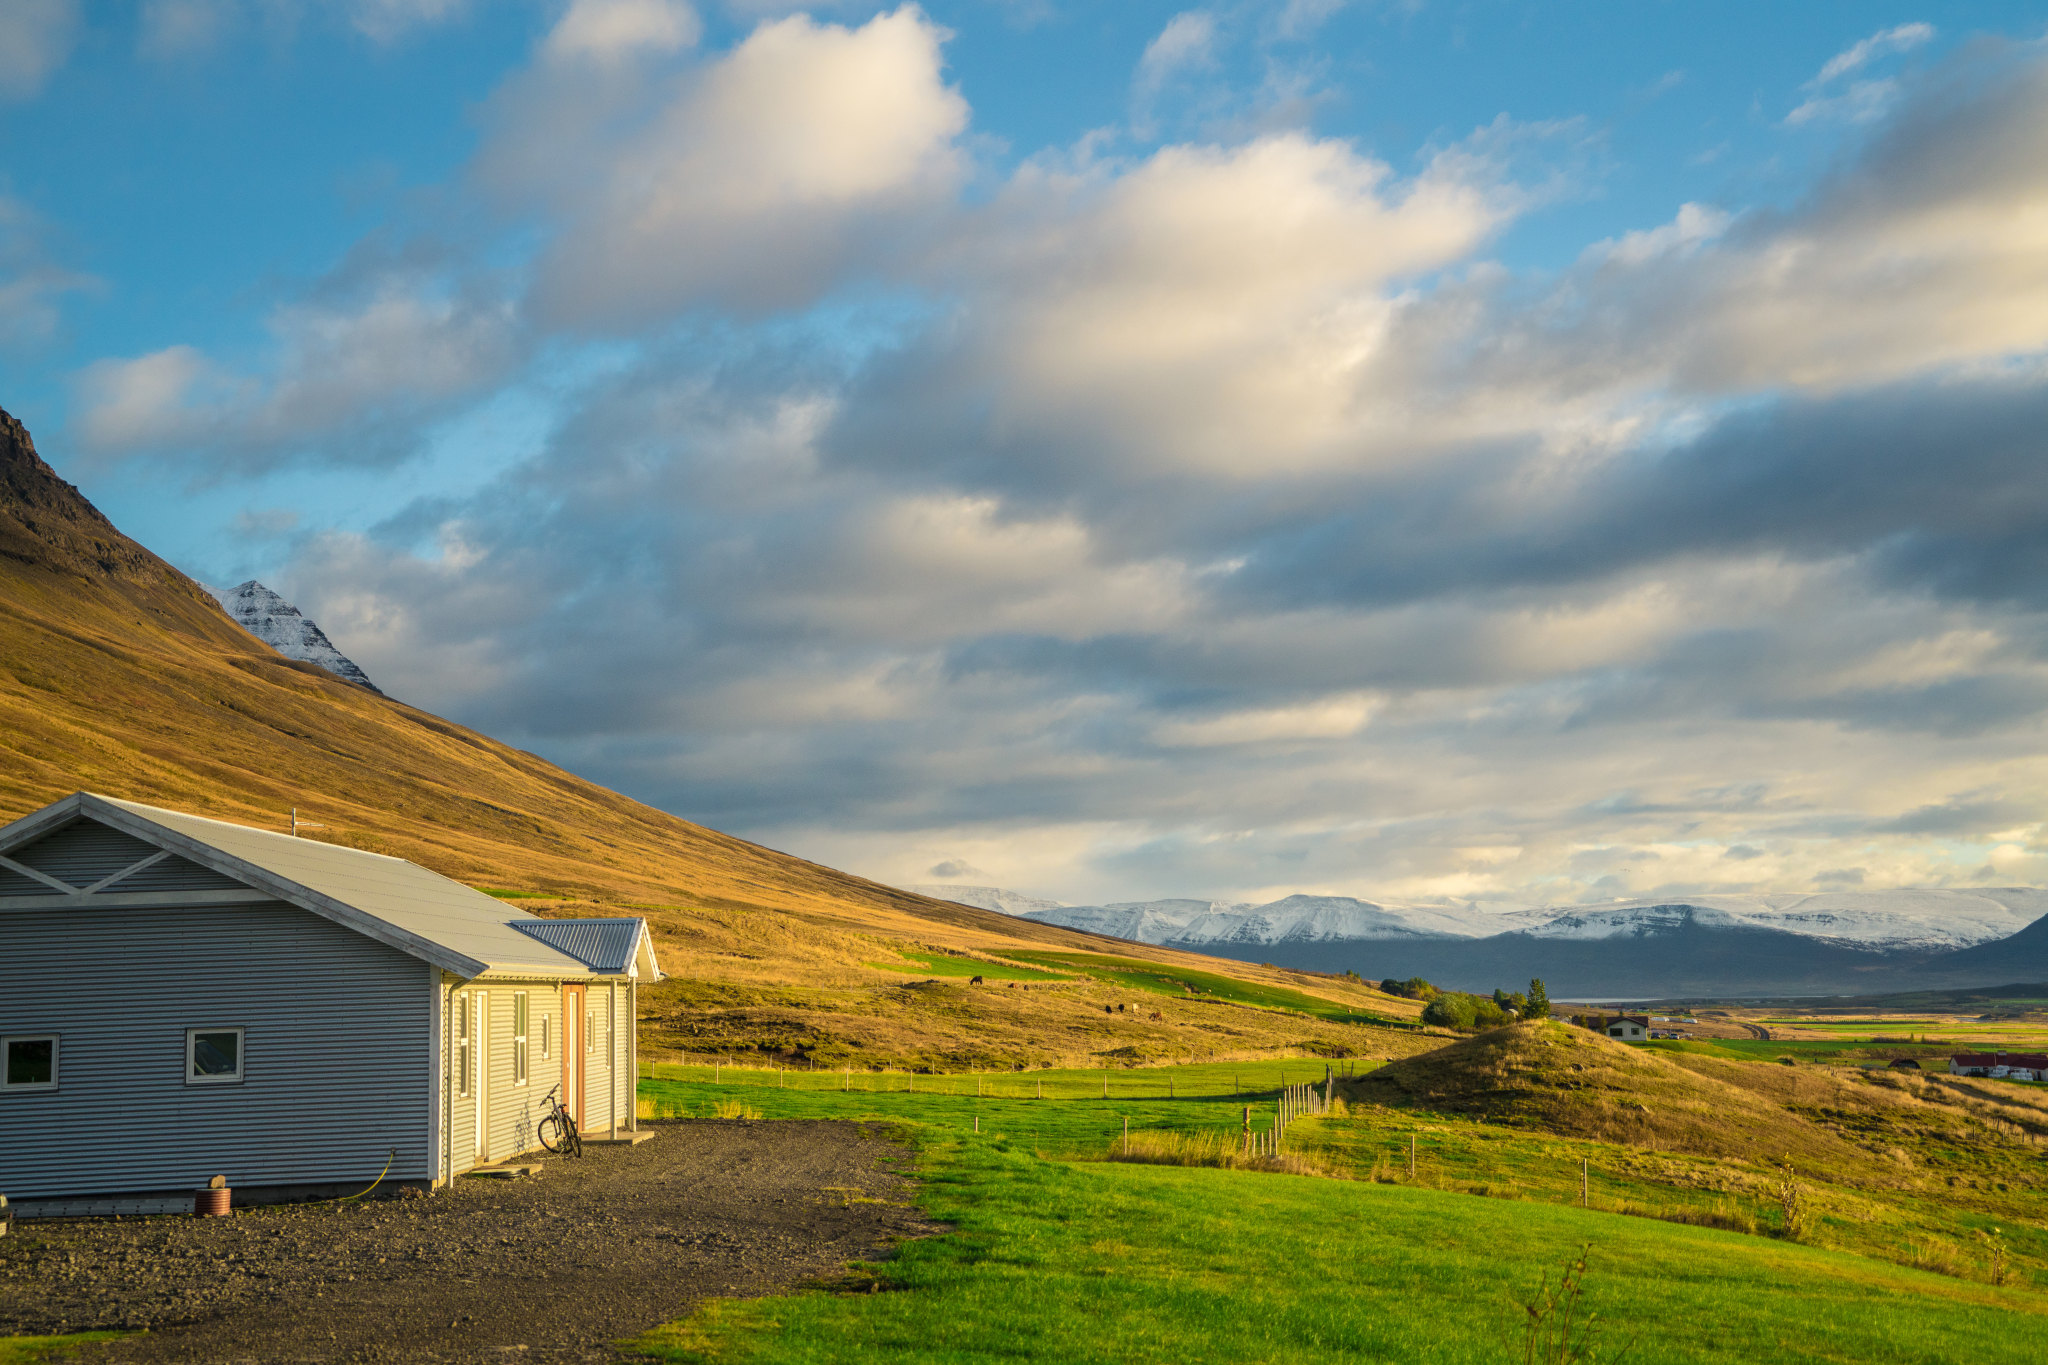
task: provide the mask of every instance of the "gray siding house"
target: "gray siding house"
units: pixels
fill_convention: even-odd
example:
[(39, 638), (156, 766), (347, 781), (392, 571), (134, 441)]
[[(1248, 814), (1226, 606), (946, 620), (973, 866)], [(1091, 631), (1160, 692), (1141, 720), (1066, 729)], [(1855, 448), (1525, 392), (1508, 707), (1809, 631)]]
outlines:
[(546, 1095), (559, 1084), (585, 1132), (620, 1138), (633, 1129), (637, 986), (661, 977), (643, 919), (543, 920), (404, 860), (79, 792), (0, 829), (0, 1168), (0, 1190), (10, 1201), (135, 1199), (185, 1193), (224, 1173), (241, 1203), (359, 1190), (389, 1164), (386, 1182), (426, 1187), (535, 1149)]

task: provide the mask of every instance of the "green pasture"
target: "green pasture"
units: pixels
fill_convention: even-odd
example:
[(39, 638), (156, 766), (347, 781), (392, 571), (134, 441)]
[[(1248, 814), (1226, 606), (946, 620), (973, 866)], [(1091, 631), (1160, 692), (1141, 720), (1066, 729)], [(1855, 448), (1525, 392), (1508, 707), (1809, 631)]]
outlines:
[(938, 953), (904, 949), (896, 949), (897, 954), (912, 964), (907, 966), (899, 962), (875, 961), (864, 964), (874, 968), (911, 974), (964, 979), (980, 976), (990, 980), (1039, 981), (1070, 980), (1070, 976)]
[(1340, 1078), (1368, 1073), (1378, 1062), (1305, 1058), (1139, 1068), (1065, 1069), (927, 1074), (893, 1071), (773, 1069), (642, 1062), (640, 1096), (643, 1106), (697, 1106), (688, 1113), (700, 1117), (711, 1100), (739, 1097), (752, 1104), (774, 1091), (783, 1103), (802, 1106), (812, 1096), (818, 1111), (777, 1112), (775, 1117), (848, 1117), (847, 1107), (872, 1106), (872, 1116), (918, 1121), (953, 1112), (944, 1102), (965, 1099), (971, 1106), (957, 1112), (972, 1113), (974, 1100), (1035, 1104), (1056, 1101), (1108, 1100), (1117, 1104), (1241, 1103), (1270, 1101), (1286, 1084), (1321, 1083), (1331, 1071)]
[(129, 1333), (115, 1331), (102, 1331), (55, 1336), (26, 1336), (0, 1337), (0, 1365), (29, 1365), (33, 1362), (60, 1361), (71, 1356), (76, 1348), (92, 1343), (116, 1340)]
[(1105, 982), (1148, 993), (1185, 998), (1193, 991), (1196, 996), (1256, 1007), (1294, 1012), (1333, 1022), (1360, 1023), (1389, 1023), (1389, 1018), (1366, 1009), (1349, 1006), (1284, 987), (1260, 985), (1197, 970), (1185, 969), (1149, 961), (1100, 955), (1017, 950), (1005, 956), (1091, 977)]
[[(778, 1363), (1035, 1361), (1068, 1363), (1317, 1362), (1340, 1360), (1461, 1363), (1521, 1359), (1523, 1307), (1575, 1252), (1592, 1245), (1581, 1313), (1592, 1311), (1598, 1358), (1656, 1362), (1879, 1361), (1920, 1365), (2029, 1357), (2048, 1322), (2048, 1295), (1907, 1268), (1823, 1248), (1526, 1198), (1479, 1198), (1457, 1191), (1451, 1156), (1486, 1141), (1477, 1125), (1433, 1125), (1435, 1177), (1392, 1183), (1073, 1159), (1107, 1154), (1126, 1116), (1134, 1126), (1235, 1126), (1240, 1108), (1223, 1098), (1032, 1101), (893, 1091), (847, 1092), (651, 1081), (641, 1093), (687, 1109), (737, 1097), (766, 1116), (883, 1119), (918, 1150), (924, 1208), (956, 1231), (907, 1244), (889, 1262), (852, 1267), (844, 1284), (767, 1300), (719, 1302), (634, 1344), (661, 1360)], [(1303, 1120), (1291, 1132), (1342, 1129), (1351, 1119)], [(1538, 1158), (1577, 1177), (1561, 1146)]]

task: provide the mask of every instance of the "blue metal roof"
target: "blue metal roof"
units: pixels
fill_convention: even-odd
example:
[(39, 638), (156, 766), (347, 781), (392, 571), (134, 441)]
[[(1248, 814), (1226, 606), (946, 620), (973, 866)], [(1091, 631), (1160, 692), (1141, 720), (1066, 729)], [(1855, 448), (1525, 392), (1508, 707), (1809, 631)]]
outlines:
[(594, 973), (609, 975), (624, 974), (631, 968), (644, 945), (648, 956), (649, 975), (659, 977), (658, 969), (653, 969), (652, 946), (643, 920), (639, 918), (607, 918), (603, 919), (553, 919), (516, 921), (512, 927), (588, 965)]

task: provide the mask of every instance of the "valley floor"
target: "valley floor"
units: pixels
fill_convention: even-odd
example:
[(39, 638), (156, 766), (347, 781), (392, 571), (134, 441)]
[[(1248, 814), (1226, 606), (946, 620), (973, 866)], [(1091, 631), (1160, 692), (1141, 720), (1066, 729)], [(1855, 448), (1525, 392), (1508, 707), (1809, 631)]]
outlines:
[[(897, 1237), (848, 1266), (830, 1246), (756, 1240), (752, 1276), (710, 1277), (724, 1243), (782, 1215), (760, 1197), (683, 1227), (678, 1211), (609, 1193), (601, 1216), (633, 1221), (637, 1251), (673, 1281), (629, 1312), (538, 1339), (501, 1309), (520, 1288), (572, 1266), (602, 1282), (605, 1242), (587, 1229), (444, 1238), (432, 1268), (399, 1266), (477, 1316), (415, 1346), (334, 1355), (320, 1339), (319, 1308), (288, 1326), (305, 1358), (447, 1359), (448, 1344), (581, 1351), (585, 1358), (781, 1362), (1157, 1362), (1486, 1362), (1525, 1358), (1529, 1324), (1556, 1333), (1570, 1308), (1572, 1360), (1682, 1362), (1877, 1361), (1929, 1365), (2032, 1358), (2048, 1323), (2048, 1206), (2034, 1134), (1997, 1115), (2023, 1115), (2038, 1089), (1975, 1083), (1992, 1101), (1944, 1082), (1916, 1082), (1918, 1100), (1831, 1065), (1758, 1063), (1614, 1045), (1549, 1026), (1518, 1026), (1386, 1067), (1474, 1077), (1522, 1045), (1554, 1051), (1558, 1069), (1623, 1095), (1686, 1083), (1681, 1060), (1781, 1096), (1785, 1124), (1822, 1134), (1794, 1169), (1725, 1152), (1685, 1151), (1666, 1134), (1633, 1143), (1565, 1137), (1539, 1127), (1390, 1098), (1367, 1060), (1334, 1063), (1333, 1112), (1291, 1124), (1280, 1161), (1237, 1159), (1244, 1125), (1268, 1129), (1281, 1086), (1324, 1080), (1326, 1063), (1306, 1058), (1158, 1068), (929, 1075), (656, 1065), (641, 1079), (641, 1120), (667, 1130), (635, 1156), (699, 1155), (662, 1198), (690, 1200), (722, 1172), (743, 1174), (764, 1136), (843, 1119), (846, 1133), (894, 1134), (922, 1178), (917, 1186), (800, 1172), (774, 1194)], [(106, 1360), (156, 1358), (193, 1328), (85, 1350)], [(1811, 1098), (1866, 1086), (1877, 1108)], [(1561, 1273), (1584, 1253), (1579, 1295), (1559, 1295)], [(509, 1200), (517, 1187), (493, 1186), (465, 1199)]]

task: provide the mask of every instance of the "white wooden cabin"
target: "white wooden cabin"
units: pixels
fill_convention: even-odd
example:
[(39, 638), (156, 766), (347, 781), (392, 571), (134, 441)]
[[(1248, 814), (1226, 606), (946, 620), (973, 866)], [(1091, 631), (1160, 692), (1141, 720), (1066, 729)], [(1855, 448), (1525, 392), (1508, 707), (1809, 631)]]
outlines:
[(638, 986), (661, 977), (643, 919), (545, 920), (401, 859), (79, 792), (0, 829), (0, 1132), (0, 1192), (26, 1214), (39, 1202), (92, 1200), (97, 1206), (179, 1197), (223, 1173), (240, 1203), (357, 1192), (389, 1165), (384, 1184), (430, 1187), (535, 1149), (546, 1095), (559, 1084), (586, 1132), (622, 1138), (633, 1130)]

